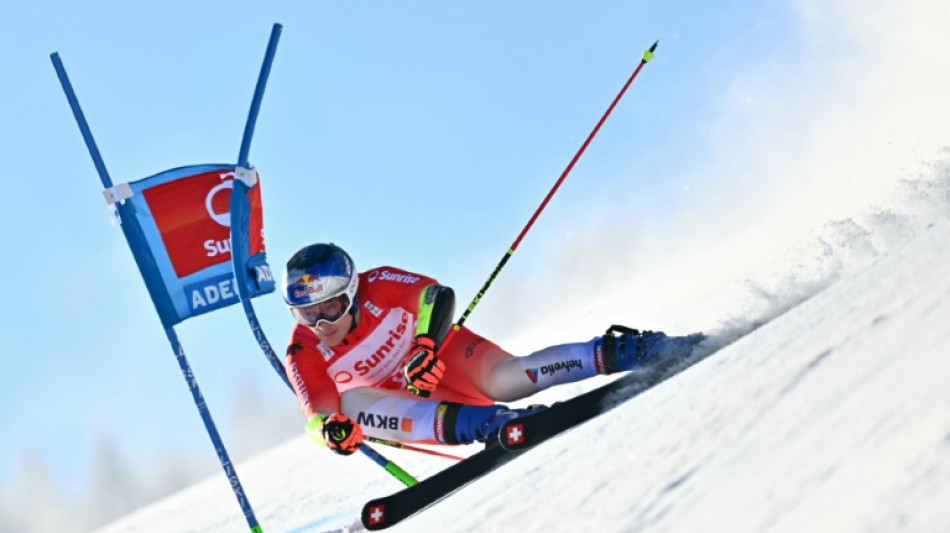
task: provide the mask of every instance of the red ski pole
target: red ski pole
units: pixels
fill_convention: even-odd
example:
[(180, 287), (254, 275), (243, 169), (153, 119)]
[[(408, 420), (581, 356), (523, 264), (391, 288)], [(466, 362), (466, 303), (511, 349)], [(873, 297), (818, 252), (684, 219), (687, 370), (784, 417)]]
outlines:
[(658, 45), (658, 40), (652, 46), (643, 53), (641, 61), (579, 149), (535, 212), (488, 278), (473, 300), (449, 333), (442, 345), (446, 345), (452, 337), (461, 327), (519, 245), (522, 240), (565, 179), (624, 94), (645, 64), (651, 60)]
[(375, 444), (379, 444), (414, 452), (436, 456), (459, 461), (464, 459), (464, 457), (449, 454), (426, 448), (419, 447), (396, 441), (394, 441), (372, 437), (366, 437), (366, 440)]

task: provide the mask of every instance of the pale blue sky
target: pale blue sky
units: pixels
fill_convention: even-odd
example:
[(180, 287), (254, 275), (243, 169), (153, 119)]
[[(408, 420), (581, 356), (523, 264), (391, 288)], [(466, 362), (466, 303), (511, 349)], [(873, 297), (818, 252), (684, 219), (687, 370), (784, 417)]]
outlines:
[[(38, 2), (4, 8), (0, 23), (0, 140), (7, 200), (0, 222), (5, 229), (2, 392), (0, 485), (12, 476), (25, 453), (39, 454), (68, 489), (80, 487), (89, 472), (97, 437), (113, 442), (123, 456), (144, 465), (174, 450), (205, 452), (212, 465), (216, 459), (120, 230), (110, 226), (98, 178), (47, 56), (58, 50), (114, 182), (123, 183), (186, 164), (234, 162), (272, 23), (284, 26), (249, 157), (261, 174), (269, 262), (277, 273), (296, 248), (329, 239), (349, 250), (361, 268), (387, 263), (428, 273), (453, 286), (466, 305), (554, 182), (654, 39), (661, 40), (655, 60), (645, 68), (468, 324), (499, 339), (513, 338), (536, 321), (529, 300), (557, 306), (559, 293), (585, 314), (583, 295), (604, 290), (597, 268), (613, 260), (610, 233), (634, 244), (618, 255), (641, 267), (653, 257), (675, 257), (687, 243), (706, 246), (704, 238), (782, 212), (769, 204), (817, 178), (763, 173), (803, 154), (822, 162), (810, 140), (830, 104), (850, 101), (875, 47), (853, 25), (856, 10), (822, 2), (567, 2), (164, 2), (147, 6), (118, 2)], [(259, 413), (235, 423), (237, 397), (249, 391), (266, 399), (276, 418), (297, 417), (296, 404), (255, 344), (240, 309), (233, 307), (176, 327), (227, 446), (269, 424)], [(269, 339), (281, 354), (291, 320), (276, 293), (253, 302)], [(559, 285), (541, 284), (563, 279), (550, 270), (576, 268), (582, 273)], [(758, 139), (770, 136), (772, 150), (756, 150)], [(913, 20), (895, 21), (898, 31), (912, 27)]]

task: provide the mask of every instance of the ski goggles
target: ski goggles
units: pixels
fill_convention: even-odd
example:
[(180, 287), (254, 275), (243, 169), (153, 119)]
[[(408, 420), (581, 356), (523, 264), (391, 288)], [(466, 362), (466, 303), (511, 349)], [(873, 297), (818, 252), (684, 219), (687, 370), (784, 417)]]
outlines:
[(299, 307), (291, 308), (290, 310), (296, 321), (301, 324), (310, 327), (315, 327), (324, 322), (332, 325), (337, 323), (345, 316), (352, 306), (352, 301), (345, 293), (327, 300), (303, 307)]

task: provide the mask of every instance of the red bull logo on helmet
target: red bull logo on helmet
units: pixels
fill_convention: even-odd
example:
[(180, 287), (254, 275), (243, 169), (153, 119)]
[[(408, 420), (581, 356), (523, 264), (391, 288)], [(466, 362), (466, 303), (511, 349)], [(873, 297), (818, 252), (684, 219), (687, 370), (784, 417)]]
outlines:
[(292, 293), (294, 298), (301, 298), (309, 296), (309, 295), (322, 293), (325, 289), (324, 285), (320, 277), (309, 274), (304, 274), (292, 284)]

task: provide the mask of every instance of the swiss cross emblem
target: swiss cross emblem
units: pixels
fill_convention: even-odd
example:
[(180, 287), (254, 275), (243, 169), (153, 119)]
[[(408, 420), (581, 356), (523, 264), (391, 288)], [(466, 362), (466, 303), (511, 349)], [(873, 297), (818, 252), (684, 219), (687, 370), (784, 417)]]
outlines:
[(377, 525), (383, 523), (385, 516), (385, 511), (383, 505), (377, 505), (370, 508), (368, 513), (370, 525)]
[(522, 442), (524, 433), (522, 424), (513, 424), (508, 427), (506, 435), (507, 443), (511, 445), (512, 444), (517, 444)]

